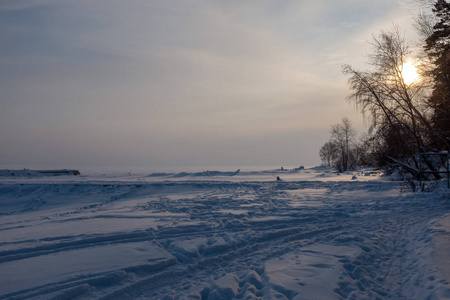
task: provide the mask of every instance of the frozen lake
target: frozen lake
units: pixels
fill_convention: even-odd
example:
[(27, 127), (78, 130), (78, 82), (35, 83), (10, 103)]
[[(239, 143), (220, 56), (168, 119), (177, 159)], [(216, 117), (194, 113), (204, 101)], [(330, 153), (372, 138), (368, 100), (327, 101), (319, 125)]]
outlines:
[(443, 189), (428, 193), (413, 193), (400, 183), (390, 181), (371, 171), (338, 174), (327, 168), (308, 168), (303, 170), (244, 170), (138, 173), (94, 173), (78, 176), (43, 176), (30, 172), (9, 176), (3, 170), (0, 177), (0, 298), (5, 299), (257, 299), (403, 299), (449, 298), (450, 293), (445, 263), (449, 252), (445, 252), (448, 223), (445, 215), (449, 208), (449, 192)]

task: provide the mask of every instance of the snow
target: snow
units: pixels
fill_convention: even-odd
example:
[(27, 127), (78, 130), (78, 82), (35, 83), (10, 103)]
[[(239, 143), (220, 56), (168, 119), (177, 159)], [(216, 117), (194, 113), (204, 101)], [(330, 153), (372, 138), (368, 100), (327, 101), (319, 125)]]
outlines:
[(296, 299), (450, 299), (450, 192), (444, 184), (433, 192), (412, 192), (404, 185), (373, 170), (364, 170), (341, 174), (324, 167), (253, 170), (207, 170), (136, 173), (87, 173), (52, 176), (27, 170), (0, 170), (0, 299)]

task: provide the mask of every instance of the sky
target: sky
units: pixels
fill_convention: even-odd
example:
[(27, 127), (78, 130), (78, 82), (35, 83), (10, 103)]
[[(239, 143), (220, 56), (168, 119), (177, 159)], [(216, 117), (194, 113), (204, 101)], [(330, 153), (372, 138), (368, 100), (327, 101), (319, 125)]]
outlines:
[(360, 133), (367, 129), (361, 115), (346, 98), (349, 94), (347, 79), (340, 70), (343, 63), (364, 68), (372, 35), (397, 23), (408, 31), (412, 20), (411, 10), (406, 2), (389, 0), (327, 0), (263, 0), (259, 1), (225, 0), (189, 0), (183, 1), (123, 0), (1, 0), (0, 9), (0, 166), (28, 168), (37, 165), (65, 168), (81, 168), (85, 166), (283, 166), (320, 165), (319, 149), (329, 138), (330, 125), (340, 122), (343, 117), (349, 117)]

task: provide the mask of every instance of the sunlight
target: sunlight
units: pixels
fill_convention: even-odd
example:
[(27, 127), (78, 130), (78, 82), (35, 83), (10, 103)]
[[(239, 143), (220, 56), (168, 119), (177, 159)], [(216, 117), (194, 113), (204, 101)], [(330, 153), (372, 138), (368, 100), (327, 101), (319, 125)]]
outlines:
[(410, 62), (406, 62), (408, 63), (404, 63), (401, 68), (401, 72), (404, 82), (408, 85), (409, 85), (419, 80), (419, 75), (417, 72), (417, 68)]

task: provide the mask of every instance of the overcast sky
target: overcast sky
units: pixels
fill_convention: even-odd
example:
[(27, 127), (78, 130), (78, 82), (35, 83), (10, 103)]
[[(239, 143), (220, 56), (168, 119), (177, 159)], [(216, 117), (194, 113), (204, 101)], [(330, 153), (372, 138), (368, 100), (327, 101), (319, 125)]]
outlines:
[(371, 36), (395, 23), (402, 25), (411, 23), (411, 10), (400, 1), (390, 0), (313, 0), (273, 1), (213, 0), (208, 1), (98, 0), (87, 1), (53, 0), (1, 0), (0, 9), (0, 165), (4, 167), (41, 165), (76, 168), (92, 165), (192, 166), (233, 166), (260, 165), (291, 166), (320, 164), (318, 149), (328, 140), (330, 125), (337, 123), (346, 115), (360, 131), (364, 130), (362, 118), (345, 98), (349, 93), (346, 77), (341, 73), (341, 64), (363, 65)]

